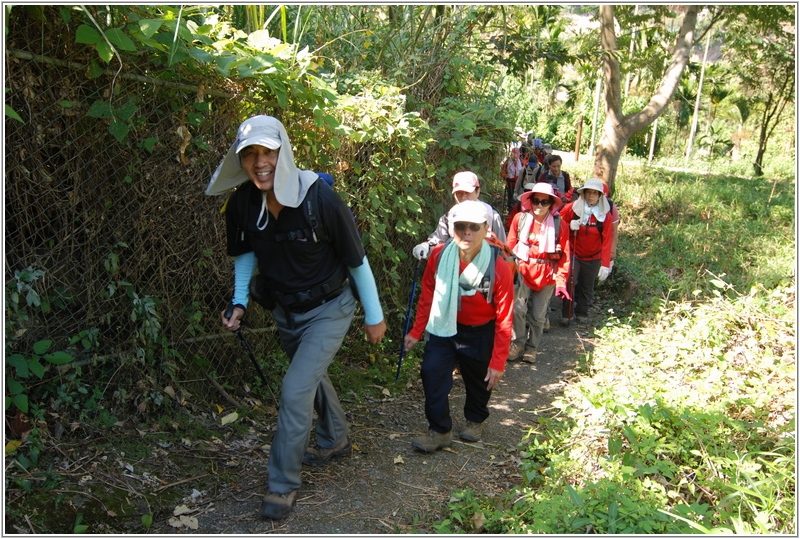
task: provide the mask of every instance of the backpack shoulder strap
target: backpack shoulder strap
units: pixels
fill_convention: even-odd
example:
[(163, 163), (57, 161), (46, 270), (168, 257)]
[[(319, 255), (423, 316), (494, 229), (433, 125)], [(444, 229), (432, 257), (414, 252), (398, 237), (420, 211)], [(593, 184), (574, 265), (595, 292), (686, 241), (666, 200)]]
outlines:
[(311, 186), (305, 200), (305, 210), (304, 215), (309, 226), (315, 243), (321, 240), (328, 241), (329, 239), (327, 232), (319, 218), (319, 194), (320, 184), (324, 181), (319, 177)]
[[(445, 246), (442, 250), (450, 243), (453, 241), (453, 237), (448, 237), (448, 239), (442, 244)], [(439, 262), (441, 258), (441, 254), (440, 256), (438, 256), (436, 260), (436, 264), (434, 270), (434, 274), (438, 268)]]
[(230, 194), (228, 201), (226, 204), (226, 213), (229, 205), (233, 202), (232, 208), (237, 226), (237, 241), (244, 241), (248, 212), (248, 201), (244, 191), (248, 189), (246, 184), (239, 187)]
[(303, 201), (300, 206), (303, 212), (307, 227), (303, 229), (282, 233), (276, 233), (273, 240), (277, 242), (286, 241), (291, 241), (305, 239), (311, 239), (315, 242), (326, 241), (332, 241), (320, 217), (319, 206), (319, 191), (324, 180), (319, 177), (310, 187)]
[(523, 229), (524, 231), (526, 220), (531, 216), (525, 211), (521, 211), (521, 217), (519, 220), (517, 230), (517, 237), (519, 238), (521, 236)]
[(495, 281), (496, 266), (497, 260), (500, 255), (500, 251), (498, 247), (494, 245), (490, 245), (490, 262), (481, 284), (482, 292), (484, 293), (487, 303), (491, 303), (493, 299), (493, 289)]

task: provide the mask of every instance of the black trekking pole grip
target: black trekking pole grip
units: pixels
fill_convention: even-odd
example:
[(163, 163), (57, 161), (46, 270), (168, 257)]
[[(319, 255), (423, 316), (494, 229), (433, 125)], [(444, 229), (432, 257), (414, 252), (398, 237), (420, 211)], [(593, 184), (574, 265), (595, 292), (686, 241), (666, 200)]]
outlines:
[(412, 310), (418, 274), (422, 260), (420, 258), (417, 263), (412, 281), (412, 286), (403, 334), (400, 340), (400, 349), (395, 381), (398, 381), (404, 353), (404, 339), (408, 332), (411, 310)]

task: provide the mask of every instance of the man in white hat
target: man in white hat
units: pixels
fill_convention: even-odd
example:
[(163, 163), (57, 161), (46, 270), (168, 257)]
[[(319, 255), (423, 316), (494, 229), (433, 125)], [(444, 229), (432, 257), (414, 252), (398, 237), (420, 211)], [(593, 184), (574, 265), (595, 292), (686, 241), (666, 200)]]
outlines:
[(485, 240), (488, 230), (488, 215), (482, 202), (469, 200), (452, 207), (451, 219), (454, 234), (452, 240), (436, 246), (431, 253), (422, 278), (422, 287), (414, 325), (404, 339), (405, 350), (409, 350), (428, 332), (420, 371), (425, 395), (425, 413), (429, 424), (427, 433), (412, 440), (412, 446), (420, 451), (431, 452), (451, 446), (453, 424), (449, 407), (449, 393), (453, 384), (452, 370), (458, 365), (466, 390), (464, 413), (466, 424), (461, 431), (460, 438), (472, 442), (481, 440), (484, 422), (489, 415), (488, 404), (492, 389), (503, 375), (510, 345), (513, 314), (514, 290), (512, 271), (507, 263)]
[[(452, 193), (457, 204), (469, 200), (478, 201), (483, 204), (489, 218), (490, 227), (489, 234), (493, 234), (500, 242), (505, 243), (506, 233), (502, 218), (489, 204), (479, 200), (480, 192), (480, 182), (476, 174), (470, 171), (463, 171), (454, 175)], [(430, 253), (432, 248), (439, 244), (443, 243), (453, 236), (450, 213), (452, 209), (440, 217), (436, 230), (430, 234), (426, 241), (419, 244), (413, 248), (412, 255), (419, 260), (426, 259)]]
[[(356, 302), (350, 283), (355, 285), (365, 311), (365, 329), (368, 341), (374, 345), (382, 340), (386, 327), (374, 279), (350, 211), (341, 198), (311, 171), (296, 168), (289, 138), (282, 123), (273, 117), (260, 115), (248, 119), (239, 126), (237, 137), (209, 183), (206, 194), (218, 194), (238, 185), (226, 203), (227, 253), (234, 258), (235, 280), (233, 297), (230, 307), (222, 313), (222, 325), (232, 331), (239, 329), (248, 303), (248, 293), (269, 309), (278, 328), (282, 347), (291, 361), (283, 380), (276, 433), (272, 441), (268, 465), (269, 493), (263, 498), (260, 515), (272, 519), (285, 518), (292, 512), (301, 483), (301, 464), (319, 466), (338, 456), (349, 455), (352, 451), (345, 414), (327, 374), (327, 370), (351, 324)], [(316, 447), (308, 448), (314, 410), (318, 415), (316, 426)], [(251, 278), (257, 265), (259, 273), (251, 288)]]

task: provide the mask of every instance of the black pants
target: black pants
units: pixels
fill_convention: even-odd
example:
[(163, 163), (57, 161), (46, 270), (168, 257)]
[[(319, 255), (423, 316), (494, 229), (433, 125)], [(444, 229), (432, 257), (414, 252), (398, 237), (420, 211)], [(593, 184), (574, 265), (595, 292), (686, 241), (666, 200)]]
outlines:
[(505, 191), (507, 203), (507, 209), (509, 213), (513, 208), (515, 203), (514, 196), (514, 192), (516, 183), (516, 179), (508, 180), (507, 178), (506, 182), (506, 186)]
[[(571, 293), (573, 300), (573, 315), (585, 317), (588, 316), (588, 310), (592, 303), (593, 299), (595, 281), (598, 274), (601, 263), (601, 259), (591, 260), (585, 261), (574, 258), (574, 264), (570, 271), (572, 272), (571, 278), (574, 279), (574, 289)], [(564, 301), (562, 304), (562, 317), (566, 319), (569, 317), (569, 310), (570, 302)]]
[(486, 376), (493, 349), (495, 328), (494, 320), (485, 325), (477, 327), (458, 326), (457, 334), (452, 337), (439, 337), (431, 334), (425, 346), (421, 369), (421, 374), (425, 396), (425, 413), (429, 423), (429, 428), (439, 433), (446, 433), (452, 430), (452, 420), (449, 407), (449, 394), (453, 384), (452, 373), (457, 363), (467, 392), (464, 408), (464, 417), (469, 421), (481, 423), (489, 416), (488, 403), (491, 393), (487, 388)]

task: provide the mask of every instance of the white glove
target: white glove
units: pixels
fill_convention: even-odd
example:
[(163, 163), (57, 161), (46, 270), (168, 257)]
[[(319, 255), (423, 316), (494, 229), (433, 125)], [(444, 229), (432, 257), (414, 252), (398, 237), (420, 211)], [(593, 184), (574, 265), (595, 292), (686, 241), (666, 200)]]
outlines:
[(412, 255), (419, 260), (427, 259), (430, 251), (430, 246), (426, 241), (415, 246), (412, 251)]
[(613, 271), (614, 266), (615, 262), (616, 261), (612, 260), (610, 261), (610, 265), (609, 267), (610, 271)]
[(603, 266), (601, 266), (598, 275), (600, 281), (603, 281), (607, 279), (611, 272), (611, 268)]
[(572, 231), (576, 231), (579, 230), (580, 226), (580, 221), (577, 219), (570, 221), (570, 228)]

